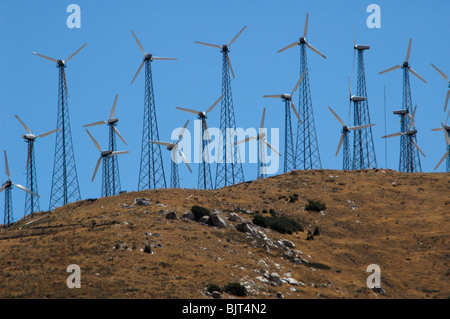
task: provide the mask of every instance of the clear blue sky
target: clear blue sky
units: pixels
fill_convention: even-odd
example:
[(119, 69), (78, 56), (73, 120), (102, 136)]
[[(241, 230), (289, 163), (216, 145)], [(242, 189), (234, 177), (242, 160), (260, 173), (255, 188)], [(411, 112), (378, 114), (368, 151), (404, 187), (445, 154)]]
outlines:
[[(57, 69), (53, 63), (33, 55), (32, 51), (63, 60), (87, 41), (88, 45), (68, 64), (66, 71), (70, 95), (69, 100), (72, 134), (82, 198), (100, 197), (101, 174), (94, 182), (90, 181), (98, 154), (81, 125), (107, 118), (116, 92), (119, 96), (116, 113), (120, 120), (118, 128), (128, 142), (128, 148), (118, 139), (118, 149), (130, 150), (130, 154), (119, 156), (122, 188), (129, 191), (137, 189), (141, 140), (144, 91), (143, 71), (131, 87), (130, 83), (143, 57), (129, 29), (134, 29), (146, 51), (158, 56), (178, 57), (179, 61), (154, 61), (152, 66), (160, 139), (168, 142), (173, 128), (182, 126), (190, 116), (174, 107), (202, 108), (211, 105), (221, 93), (221, 53), (217, 50), (196, 44), (195, 40), (219, 44), (227, 43), (246, 24), (246, 29), (231, 48), (230, 56), (236, 77), (231, 83), (238, 127), (258, 127), (263, 106), (267, 108), (266, 127), (280, 127), (280, 147), (283, 152), (283, 102), (261, 97), (265, 94), (288, 93), (299, 78), (299, 47), (277, 54), (277, 50), (297, 40), (303, 32), (305, 13), (309, 12), (308, 41), (328, 57), (324, 59), (309, 50), (308, 55), (313, 106), (323, 169), (342, 169), (342, 153), (334, 157), (340, 134), (340, 126), (328, 110), (329, 105), (345, 119), (348, 108), (347, 76), (352, 72), (353, 44), (353, 25), (356, 24), (357, 42), (372, 46), (365, 54), (366, 77), (371, 116), (378, 166), (385, 168), (383, 94), (384, 86), (387, 94), (387, 133), (399, 132), (399, 120), (391, 111), (401, 108), (402, 70), (381, 75), (377, 73), (404, 61), (409, 38), (413, 37), (410, 62), (415, 71), (427, 80), (427, 85), (411, 75), (413, 103), (418, 105), (416, 122), (419, 144), (428, 157), (421, 158), (423, 171), (430, 173), (445, 151), (443, 132), (430, 132), (446, 119), (443, 108), (447, 84), (429, 64), (433, 63), (450, 76), (449, 51), (450, 1), (299, 1), (237, 0), (153, 1), (34, 1), (2, 0), (0, 4), (0, 149), (8, 152), (13, 182), (26, 185), (26, 145), (20, 137), (25, 131), (13, 115), (17, 113), (35, 134), (56, 128), (57, 88)], [(55, 142), (55, 134), (36, 141), (36, 157), (41, 209), (48, 209)], [(366, 26), (367, 6), (373, 2), (381, 6), (381, 29), (370, 29)], [(67, 6), (73, 2), (81, 7), (81, 29), (71, 29), (66, 26)], [(398, 170), (399, 137), (388, 140), (388, 168)], [(180, 165), (181, 187), (194, 188), (197, 184), (197, 164), (192, 164), (193, 175)], [(23, 217), (25, 192), (15, 189), (13, 195), (15, 219)], [(107, 144), (107, 128), (101, 125), (90, 130), (102, 146)], [(255, 164), (244, 164), (245, 180), (255, 179)], [(219, 126), (219, 108), (209, 116), (209, 126)], [(170, 175), (170, 155), (163, 149), (167, 183)], [(3, 154), (0, 159), (0, 182), (6, 181)], [(356, 92), (356, 71), (352, 77), (352, 86)], [(444, 171), (445, 163), (437, 171)], [(298, 105), (298, 94), (293, 100)], [(0, 200), (3, 207), (3, 193)]]

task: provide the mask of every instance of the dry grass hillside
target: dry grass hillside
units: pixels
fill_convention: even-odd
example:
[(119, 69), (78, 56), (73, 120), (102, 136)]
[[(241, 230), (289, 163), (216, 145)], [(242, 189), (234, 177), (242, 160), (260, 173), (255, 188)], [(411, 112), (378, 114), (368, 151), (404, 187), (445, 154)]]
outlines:
[[(132, 192), (113, 197), (81, 201), (47, 212), (42, 212), (0, 231), (0, 298), (212, 298), (206, 291), (207, 284), (214, 284), (221, 287), (230, 282), (239, 282), (248, 288), (247, 298), (300, 298), (450, 298), (450, 239), (450, 174), (408, 174), (387, 170), (353, 171), (316, 170), (312, 171), (298, 171), (217, 190), (167, 189)], [(272, 208), (278, 216), (286, 216), (302, 224), (305, 230), (284, 235), (272, 229), (253, 226), (251, 222), (256, 211), (269, 217)], [(180, 217), (195, 204), (212, 210), (219, 210), (227, 228), (216, 227)], [(380, 265), (383, 294), (367, 289), (368, 264)], [(78, 264), (81, 269), (81, 289), (68, 289), (65, 282), (69, 274), (66, 269), (69, 264)], [(327, 206), (322, 212), (304, 210), (308, 199), (318, 200)], [(248, 221), (251, 232), (245, 233), (235, 228), (243, 221)], [(134, 204), (136, 198), (148, 198), (152, 204), (146, 206)], [(306, 241), (308, 231), (314, 232), (316, 226), (320, 234)], [(176, 210), (179, 219), (167, 219), (166, 214)], [(240, 298), (224, 292), (222, 298)], [(144, 252), (146, 245), (150, 246), (152, 253)], [(280, 240), (289, 240), (281, 245)]]

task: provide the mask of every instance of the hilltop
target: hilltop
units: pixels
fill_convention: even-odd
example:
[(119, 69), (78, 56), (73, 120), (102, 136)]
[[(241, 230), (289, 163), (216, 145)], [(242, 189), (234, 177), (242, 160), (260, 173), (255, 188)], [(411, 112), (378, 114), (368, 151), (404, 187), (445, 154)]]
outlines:
[[(0, 298), (212, 298), (206, 291), (207, 285), (212, 284), (222, 287), (229, 282), (239, 282), (248, 288), (247, 298), (334, 298), (450, 298), (449, 238), (450, 230), (450, 173), (428, 173), (412, 174), (379, 169), (350, 172), (330, 170), (297, 171), (216, 190), (164, 189), (125, 193), (118, 196), (80, 201), (58, 208), (51, 212), (41, 212), (0, 231), (0, 275), (2, 279)], [(299, 222), (305, 230), (286, 234), (251, 224), (256, 212), (264, 216), (284, 216)], [(180, 217), (195, 204), (217, 212), (226, 227), (218, 227)], [(383, 294), (368, 289), (366, 267), (371, 264), (380, 265)], [(77, 263), (81, 268), (81, 289), (68, 289), (66, 267)], [(321, 212), (305, 210), (309, 198), (327, 205)], [(239, 298), (223, 292), (223, 298)], [(308, 232), (316, 234), (307, 240)], [(174, 216), (175, 210), (178, 219), (167, 219)]]

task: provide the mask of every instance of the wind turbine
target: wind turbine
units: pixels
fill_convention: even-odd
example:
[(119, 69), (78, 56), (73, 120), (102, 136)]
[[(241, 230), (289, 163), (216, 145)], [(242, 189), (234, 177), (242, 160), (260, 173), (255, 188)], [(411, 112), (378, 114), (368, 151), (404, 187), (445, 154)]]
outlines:
[(431, 62), (431, 66), (448, 82), (448, 90), (446, 96), (444, 107), (444, 111), (445, 113), (448, 105), (448, 103), (450, 96), (450, 81), (448, 77), (439, 69), (433, 64)]
[[(55, 132), (61, 130), (59, 129), (53, 130), (48, 132), (37, 135), (33, 134), (27, 125), (20, 119), (18, 115), (15, 115), (16, 118), (25, 129), (27, 133), (21, 136), (27, 144), (27, 159), (26, 163), (27, 177), (27, 182), (26, 186), (31, 192), (38, 193), (37, 181), (37, 177), (35, 165), (34, 143), (37, 138), (41, 138), (49, 135)], [(39, 199), (34, 197), (28, 192), (25, 199), (25, 209), (24, 216), (40, 210)]]
[(306, 13), (306, 18), (303, 35), (299, 40), (277, 51), (279, 53), (293, 47), (300, 45), (300, 75), (305, 72), (305, 78), (300, 85), (299, 94), (299, 99), (298, 112), (303, 122), (302, 125), (297, 124), (297, 134), (295, 150), (295, 155), (296, 169), (321, 169), (321, 163), (317, 137), (314, 120), (312, 100), (309, 79), (309, 69), (307, 59), (306, 48), (308, 48), (324, 58), (327, 58), (314, 47), (306, 41), (308, 30), (309, 13)]
[(177, 153), (179, 153), (191, 173), (192, 171), (183, 152), (181, 150), (178, 145), (190, 120), (187, 120), (178, 137), (178, 139), (175, 143), (155, 141), (148, 141), (151, 143), (162, 145), (167, 147), (167, 150), (171, 152), (171, 188), (180, 188), (180, 183), (178, 169), (178, 164)]
[(285, 50), (289, 49), (298, 45), (302, 45), (303, 44), (316, 53), (324, 58), (326, 58), (326, 56), (319, 52), (317, 49), (307, 42), (306, 38), (308, 29), (309, 12), (308, 14), (307, 12), (305, 23), (303, 36), (299, 38), (299, 41), (294, 42), (283, 48), (277, 51), (277, 53), (279, 53)]
[(292, 96), (297, 90), (304, 76), (306, 71), (304, 71), (294, 88), (290, 94), (270, 95), (265, 95), (262, 97), (269, 98), (280, 98), (284, 101), (285, 105), (285, 137), (284, 168), (284, 172), (287, 172), (293, 169), (296, 169), (294, 145), (293, 142), (293, 138), (291, 118), (291, 114), (290, 110), (292, 109), (300, 125), (302, 123), (298, 113), (294, 104), (292, 100)]
[(381, 72), (378, 74), (382, 74), (397, 69), (402, 68), (403, 72), (403, 90), (402, 94), (403, 98), (402, 106), (402, 110), (394, 111), (394, 114), (401, 115), (401, 132), (399, 133), (401, 137), (400, 142), (400, 149), (401, 153), (400, 155), (399, 172), (420, 172), (421, 170), (420, 157), (418, 152), (414, 151), (413, 144), (417, 149), (417, 150), (423, 154), (418, 147), (416, 140), (415, 142), (416, 135), (411, 128), (410, 119), (414, 117), (410, 115), (412, 110), (409, 107), (412, 103), (410, 85), (409, 73), (411, 73), (425, 83), (428, 83), (411, 68), (409, 61), (410, 56), (412, 39), (410, 38), (408, 47), (405, 59), (402, 65), (397, 65)]
[(414, 123), (415, 114), (416, 114), (417, 107), (416, 105), (412, 116), (405, 111), (407, 110), (400, 110), (405, 112), (400, 113), (400, 111), (396, 111), (396, 113), (402, 116), (402, 122), (404, 122), (403, 118), (405, 118), (407, 114), (409, 118), (409, 125), (407, 130), (400, 132), (384, 136), (381, 138), (387, 138), (399, 136), (406, 138), (410, 142), (403, 145), (403, 149), (401, 149), (401, 158), (405, 157), (404, 161), (406, 162), (408, 166), (406, 172), (415, 172), (414, 156), (413, 151), (412, 144), (425, 158), (426, 156), (420, 148), (415, 140), (416, 135), (418, 131), (417, 130)]
[(20, 189), (34, 196), (39, 197), (39, 195), (29, 190), (20, 184), (16, 184), (11, 181), (9, 166), (7, 155), (6, 151), (4, 151), (5, 165), (5, 171), (8, 179), (0, 188), (0, 192), (5, 191), (5, 198), (4, 221), (4, 226), (8, 227), (14, 223), (13, 212), (12, 199), (11, 190), (13, 186), (15, 186)]
[(436, 170), (447, 157), (447, 159), (446, 172), (450, 172), (450, 138), (449, 134), (450, 130), (450, 127), (445, 126), (442, 122), (441, 124), (441, 128), (445, 137), (446, 147), (447, 151), (446, 152), (442, 157), (441, 159), (435, 167), (434, 170)]
[(427, 81), (425, 80), (413, 70), (410, 66), (409, 62), (411, 47), (412, 38), (410, 38), (407, 53), (405, 59), (402, 65), (397, 65), (395, 66), (380, 72), (378, 73), (381, 74), (395, 70), (401, 68), (403, 68), (408, 71), (415, 75), (418, 78), (425, 83), (427, 83)]
[(57, 132), (56, 137), (53, 171), (49, 210), (51, 210), (58, 206), (61, 206), (80, 199), (80, 193), (74, 155), (71, 132), (69, 115), (68, 100), (67, 102), (68, 91), (65, 70), (67, 63), (87, 45), (86, 43), (69, 56), (66, 60), (56, 59), (33, 52), (33, 54), (56, 63), (59, 72), (58, 83), (58, 98), (57, 121), (57, 128), (61, 130)]
[(100, 157), (97, 162), (93, 175), (91, 182), (95, 181), (94, 180), (100, 164), (102, 161), (102, 166), (103, 170), (102, 175), (102, 196), (106, 197), (114, 195), (111, 192), (111, 187), (112, 183), (111, 178), (110, 166), (108, 162), (112, 157), (122, 154), (129, 153), (129, 151), (122, 151), (102, 150), (99, 144), (87, 129), (85, 129), (87, 133), (100, 153)]
[[(125, 145), (128, 145), (124, 138), (119, 132), (116, 127), (119, 119), (114, 117), (118, 96), (118, 94), (116, 94), (112, 108), (108, 120), (100, 121), (88, 124), (82, 127), (88, 127), (106, 124), (108, 125), (109, 137), (109, 150), (113, 151), (117, 151), (116, 140), (116, 135), (122, 140)], [(107, 196), (118, 195), (121, 190), (120, 178), (119, 169), (118, 158), (114, 156), (107, 161), (109, 166), (107, 169), (110, 173), (111, 185), (109, 195), (103, 194), (103, 196)]]
[(342, 126), (342, 132), (341, 136), (335, 156), (337, 156), (339, 152), (342, 145), (343, 143), (343, 170), (351, 170), (351, 158), (350, 149), (349, 136), (348, 136), (351, 130), (359, 130), (368, 127), (374, 126), (376, 124), (370, 124), (351, 127), (345, 124), (343, 120), (335, 113), (331, 107), (328, 107), (329, 109), (338, 121)]
[(243, 143), (248, 142), (255, 139), (258, 141), (258, 165), (257, 179), (261, 179), (266, 177), (265, 170), (264, 150), (263, 148), (264, 144), (266, 145), (273, 151), (280, 156), (282, 155), (273, 147), (267, 142), (265, 130), (264, 126), (265, 114), (266, 108), (264, 108), (260, 126), (257, 136), (251, 136), (243, 140), (234, 143), (235, 145)]
[(133, 84), (143, 66), (145, 65), (145, 89), (144, 104), (143, 127), (143, 131), (141, 149), (141, 155), (139, 176), (138, 185), (138, 190), (162, 188), (166, 188), (166, 183), (162, 158), (161, 150), (160, 146), (147, 142), (150, 140), (159, 141), (159, 136), (156, 113), (152, 75), (151, 66), (151, 62), (155, 60), (177, 60), (177, 58), (170, 58), (153, 56), (152, 54), (146, 53), (134, 32), (130, 30), (144, 56), (143, 60), (130, 84)]
[(214, 102), (206, 111), (199, 111), (185, 108), (175, 107), (180, 110), (185, 111), (197, 115), (202, 122), (201, 145), (201, 157), (202, 161), (199, 168), (198, 179), (198, 189), (213, 189), (209, 158), (207, 148), (208, 143), (211, 141), (206, 120), (207, 116), (207, 113), (211, 112), (214, 108), (224, 96), (223, 94), (219, 99)]
[(219, 143), (218, 159), (216, 173), (215, 188), (219, 188), (239, 183), (244, 181), (244, 176), (241, 162), (239, 156), (239, 149), (234, 145), (235, 135), (230, 132), (231, 129), (236, 129), (235, 113), (233, 104), (231, 84), (230, 71), (234, 79), (235, 78), (229, 55), (229, 48), (242, 33), (246, 27), (245, 25), (232, 39), (228, 44), (219, 45), (196, 41), (195, 43), (219, 49), (222, 54), (222, 94), (225, 96), (221, 103), (220, 124), (220, 128), (223, 138)]

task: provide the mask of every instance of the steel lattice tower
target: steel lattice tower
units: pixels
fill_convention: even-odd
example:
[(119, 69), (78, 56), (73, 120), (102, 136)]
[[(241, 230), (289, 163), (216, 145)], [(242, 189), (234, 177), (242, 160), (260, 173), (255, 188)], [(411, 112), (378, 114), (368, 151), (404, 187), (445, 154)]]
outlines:
[[(121, 190), (120, 177), (118, 160), (117, 156), (110, 156), (104, 160), (109, 162), (107, 166), (109, 172), (107, 172), (107, 180), (103, 179), (102, 188), (102, 197), (114, 196), (119, 194)], [(109, 126), (109, 147), (108, 149), (114, 152), (117, 151), (116, 138), (116, 134), (114, 130), (115, 123), (110, 123)]]
[(303, 119), (303, 124), (297, 123), (297, 134), (295, 154), (296, 164), (296, 169), (321, 169), (321, 163), (318, 144), (315, 127), (311, 95), (310, 89), (308, 68), (306, 50), (306, 44), (301, 43), (300, 46), (300, 75), (305, 72), (304, 79), (300, 84), (299, 91), (299, 103), (298, 112), (301, 119)]
[(228, 51), (228, 47), (223, 47), (221, 53), (222, 51), (222, 93), (224, 97), (221, 103), (220, 128), (223, 135), (223, 139), (219, 143), (218, 159), (216, 171), (215, 187), (216, 189), (240, 183), (244, 181), (243, 169), (239, 154), (239, 148), (235, 145), (236, 139), (236, 135), (233, 133), (236, 128), (235, 116), (232, 95)]
[[(399, 171), (402, 172), (422, 172), (421, 166), (419, 152), (417, 148), (413, 144), (411, 140), (414, 139), (415, 142), (417, 142), (416, 134), (412, 134), (412, 136), (405, 134), (400, 137), (400, 148)], [(408, 67), (402, 67), (403, 75), (403, 90), (402, 109), (407, 111), (406, 115), (401, 117), (401, 132), (403, 133), (408, 131), (410, 126), (410, 115), (412, 115), (412, 111), (410, 107), (412, 104)]]
[(4, 218), (4, 222), (3, 224), (8, 227), (14, 223), (13, 213), (12, 198), (11, 191), (11, 187), (6, 187), (5, 192), (5, 205)]
[(88, 44), (86, 43), (65, 60), (58, 60), (33, 52), (36, 55), (56, 63), (59, 72), (58, 81), (58, 98), (57, 121), (57, 129), (54, 160), (49, 209), (52, 210), (59, 206), (65, 205), (73, 201), (81, 200), (79, 187), (72, 141), (68, 103), (67, 98), (68, 92), (65, 71), (67, 62), (83, 49)]
[(159, 141), (159, 136), (156, 115), (151, 67), (152, 57), (145, 57), (145, 89), (144, 112), (143, 128), (141, 152), (140, 168), (138, 190), (164, 188), (166, 188), (166, 182), (160, 145), (149, 143), (149, 140), (155, 141)]
[(178, 165), (177, 160), (178, 162), (176, 151), (172, 151), (171, 154), (171, 178), (170, 187), (173, 188), (180, 188), (180, 183), (179, 176)]
[(296, 169), (295, 156), (294, 146), (291, 117), (291, 114), (290, 110), (291, 106), (291, 100), (285, 99), (285, 141), (284, 164), (284, 172), (288, 172), (292, 170)]
[[(360, 130), (355, 130), (354, 134), (353, 153), (353, 158), (352, 169), (355, 170), (376, 168), (377, 166), (371, 126)], [(354, 126), (358, 126), (370, 124), (369, 108), (367, 94), (365, 73), (364, 64), (364, 49), (354, 49), (358, 51), (358, 66), (357, 95), (361, 97), (365, 97), (365, 101), (354, 102)]]
[(199, 166), (198, 177), (198, 189), (213, 189), (212, 177), (211, 173), (209, 155), (207, 147), (209, 143), (209, 139), (204, 137), (207, 137), (208, 135), (205, 136), (206, 129), (203, 120), (202, 125), (201, 135), (202, 139), (201, 144), (200, 155), (202, 160)]
[(57, 129), (61, 129), (56, 134), (56, 140), (54, 161), (49, 209), (51, 210), (59, 206), (65, 205), (71, 202), (80, 200), (80, 193), (74, 155), (70, 125), (69, 110), (67, 100), (67, 91), (65, 83), (65, 63), (58, 66), (59, 71), (58, 94)]
[(350, 146), (350, 139), (349, 135), (350, 133), (348, 130), (346, 131), (343, 129), (342, 133), (345, 134), (343, 142), (343, 170), (347, 170), (348, 171), (352, 169), (352, 162)]
[(428, 83), (412, 69), (409, 63), (410, 52), (412, 39), (410, 38), (406, 57), (402, 65), (397, 65), (381, 72), (378, 74), (381, 74), (401, 68), (403, 73), (402, 109), (393, 113), (401, 116), (401, 129), (399, 133), (392, 134), (384, 137), (400, 136), (400, 148), (399, 171), (402, 172), (421, 172), (421, 166), (419, 154), (419, 151), (425, 156), (417, 144), (417, 136), (416, 138), (417, 131), (414, 124), (415, 109), (413, 114), (411, 109), (412, 103), (409, 73), (410, 72), (425, 83)]
[[(263, 139), (259, 138), (259, 135), (258, 137), (258, 145), (257, 143), (258, 148), (258, 152), (257, 167), (258, 168), (257, 175), (257, 179), (262, 179), (267, 177), (266, 173), (265, 164), (265, 153), (264, 148)], [(261, 134), (261, 129), (260, 132), (259, 134)]]
[[(34, 144), (34, 138), (26, 140), (28, 147), (28, 151), (27, 174), (27, 179), (26, 188), (35, 193), (38, 194), (37, 177), (35, 165)], [(36, 198), (31, 194), (27, 192), (25, 199), (25, 209), (24, 216), (28, 215), (32, 213), (40, 211), (40, 207), (39, 198)]]

